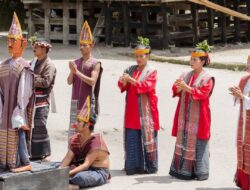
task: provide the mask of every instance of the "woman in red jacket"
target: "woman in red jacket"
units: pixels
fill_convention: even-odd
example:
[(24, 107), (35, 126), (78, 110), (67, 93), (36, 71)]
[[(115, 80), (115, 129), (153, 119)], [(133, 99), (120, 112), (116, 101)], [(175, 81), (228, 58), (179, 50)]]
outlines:
[(211, 121), (210, 114), (209, 99), (212, 93), (214, 85), (214, 77), (210, 76), (203, 68), (209, 64), (210, 62), (209, 56), (207, 52), (210, 49), (206, 41), (205, 41), (197, 45), (198, 48), (192, 53), (190, 61), (191, 71), (186, 73), (182, 74), (180, 78), (176, 80), (173, 86), (173, 97), (179, 97), (179, 100), (175, 114), (172, 135), (176, 137), (176, 142), (174, 155), (170, 171), (170, 175), (174, 176), (180, 179), (191, 180), (189, 179), (206, 180), (209, 176), (209, 149), (210, 127)]
[(118, 82), (118, 85), (121, 91), (127, 93), (126, 98), (125, 119), (124, 123), (125, 127), (125, 170), (127, 175), (132, 175), (138, 173), (156, 173), (158, 169), (157, 140), (157, 132), (159, 129), (159, 120), (157, 104), (158, 100), (156, 93), (156, 89), (157, 73), (156, 69), (151, 66), (147, 63), (149, 58), (150, 52), (150, 46), (143, 44), (136, 46), (135, 53), (137, 64), (126, 69), (124, 73), (120, 78)]
[(249, 190), (250, 188), (250, 121), (249, 123), (250, 115), (250, 61), (250, 56), (248, 56), (247, 65), (247, 69), (245, 70), (249, 73), (248, 74), (242, 77), (238, 86), (234, 86), (230, 88), (229, 89), (230, 93), (235, 97), (235, 103), (239, 103), (240, 105), (240, 110), (238, 122), (237, 137), (237, 168), (235, 178), (236, 185), (242, 189), (243, 190)]

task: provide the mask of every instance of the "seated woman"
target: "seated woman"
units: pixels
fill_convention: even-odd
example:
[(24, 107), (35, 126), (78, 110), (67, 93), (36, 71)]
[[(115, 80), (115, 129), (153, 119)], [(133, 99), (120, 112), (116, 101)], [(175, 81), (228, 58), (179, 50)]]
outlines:
[(90, 109), (90, 97), (88, 97), (84, 105), (77, 118), (77, 122), (72, 127), (76, 128), (77, 133), (70, 139), (69, 149), (60, 166), (60, 167), (64, 167), (69, 166), (71, 171), (69, 172), (70, 178), (70, 185), (69, 189), (77, 189), (85, 187), (90, 187), (99, 186), (107, 183), (110, 178), (109, 167), (109, 152), (105, 142), (100, 134), (92, 134), (96, 120), (96, 115), (91, 111), (94, 109)]

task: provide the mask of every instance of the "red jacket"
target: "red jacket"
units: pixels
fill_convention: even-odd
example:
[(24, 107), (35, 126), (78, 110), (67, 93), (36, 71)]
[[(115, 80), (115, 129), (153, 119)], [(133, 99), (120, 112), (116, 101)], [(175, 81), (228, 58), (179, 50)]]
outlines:
[[(211, 120), (210, 107), (209, 98), (213, 89), (214, 83), (214, 81), (215, 80), (211, 79), (201, 87), (199, 88), (192, 88), (192, 92), (188, 97), (188, 92), (186, 98), (185, 110), (186, 108), (187, 110), (188, 99), (190, 95), (191, 95), (194, 100), (196, 100), (200, 101), (200, 115), (199, 122), (198, 135), (198, 139), (208, 140), (210, 137), (210, 130)], [(177, 136), (178, 126), (178, 117), (180, 109), (180, 99), (179, 99), (174, 118), (172, 132), (172, 136)], [(176, 96), (180, 97), (182, 93), (177, 93), (177, 88), (175, 84), (174, 84), (172, 88), (173, 92), (173, 97), (177, 97)], [(196, 79), (196, 77), (192, 76), (190, 80), (190, 84), (192, 85)]]
[[(141, 82), (137, 82), (135, 86), (131, 84), (127, 84), (127, 85), (123, 87), (122, 81), (118, 81), (118, 85), (122, 93), (123, 92), (127, 92), (126, 100), (125, 113), (125, 118), (124, 125), (125, 123), (125, 128), (135, 129), (136, 130), (140, 130), (140, 119), (138, 101), (138, 95), (141, 94), (146, 94), (149, 96), (150, 106), (154, 124), (154, 128), (155, 130), (159, 130), (159, 117), (157, 105), (158, 103), (158, 99), (156, 95), (156, 91), (157, 71), (153, 71), (147, 79)], [(135, 70), (132, 77), (137, 80), (140, 76), (141, 75), (141, 71), (139, 71)]]

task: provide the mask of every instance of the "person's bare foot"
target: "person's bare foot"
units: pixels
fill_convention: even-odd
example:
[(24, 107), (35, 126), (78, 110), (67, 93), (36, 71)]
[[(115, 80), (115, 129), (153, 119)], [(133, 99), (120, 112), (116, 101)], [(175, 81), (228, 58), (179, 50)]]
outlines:
[(69, 190), (79, 190), (80, 189), (79, 186), (75, 185), (69, 184)]
[(26, 165), (28, 166), (23, 166), (13, 169), (11, 169), (11, 172), (16, 173), (28, 171), (31, 171), (32, 170), (32, 166), (30, 165)]
[(50, 162), (51, 160), (51, 156), (47, 156), (41, 160), (43, 161), (41, 162)]

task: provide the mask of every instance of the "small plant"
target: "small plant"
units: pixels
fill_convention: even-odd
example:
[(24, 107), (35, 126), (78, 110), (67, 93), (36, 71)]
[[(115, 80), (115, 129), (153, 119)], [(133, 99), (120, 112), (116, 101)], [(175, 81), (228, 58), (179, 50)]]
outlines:
[(210, 46), (207, 41), (208, 40), (205, 40), (201, 42), (196, 45), (196, 48), (200, 50), (203, 50), (205, 52), (211, 52), (211, 50), (213, 47), (214, 46)]
[(144, 38), (141, 36), (139, 36), (137, 42), (139, 45), (149, 46), (150, 44), (150, 40), (148, 38)]
[(37, 33), (33, 34), (35, 35), (30, 36), (30, 38), (28, 40), (31, 45), (34, 44), (34, 43), (37, 39)]

